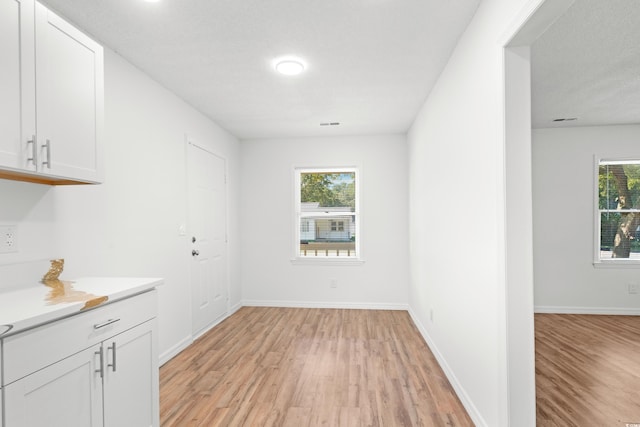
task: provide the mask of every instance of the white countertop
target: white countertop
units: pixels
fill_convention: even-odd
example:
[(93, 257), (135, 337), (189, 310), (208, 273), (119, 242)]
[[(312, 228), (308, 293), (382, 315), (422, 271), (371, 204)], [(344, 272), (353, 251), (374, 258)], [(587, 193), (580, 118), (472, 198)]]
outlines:
[[(77, 313), (84, 309), (87, 301), (67, 302), (51, 301), (51, 288), (41, 283), (4, 291), (0, 291), (0, 336), (7, 333), (13, 333)], [(91, 297), (107, 297), (106, 301), (102, 302), (98, 307), (151, 289), (163, 283), (161, 278), (86, 277), (62, 282), (72, 285), (74, 292), (90, 294)]]

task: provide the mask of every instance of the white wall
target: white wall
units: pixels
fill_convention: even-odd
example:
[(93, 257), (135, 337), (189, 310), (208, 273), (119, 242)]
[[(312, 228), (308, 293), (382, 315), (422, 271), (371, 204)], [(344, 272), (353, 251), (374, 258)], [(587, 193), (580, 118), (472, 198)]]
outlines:
[[(407, 154), (405, 136), (378, 136), (309, 138), (242, 141), (241, 243), (242, 249), (242, 291), (244, 304), (297, 306), (406, 308), (408, 275), (408, 225)], [(365, 263), (357, 266), (313, 266), (292, 264), (294, 234), (294, 195), (293, 168), (297, 166), (348, 166), (361, 165), (361, 245)], [(330, 288), (331, 279), (337, 279), (337, 288)]]
[[(18, 263), (29, 260), (37, 260), (51, 257), (55, 252), (55, 202), (54, 189), (50, 186), (4, 180), (0, 180), (0, 224), (17, 226), (18, 253), (0, 254), (0, 265)], [(0, 275), (0, 288), (12, 287), (17, 285), (16, 281), (24, 272), (14, 275), (3, 270)], [(30, 270), (27, 264), (25, 271)]]
[(537, 311), (554, 312), (606, 313), (631, 313), (640, 314), (640, 294), (630, 295), (628, 291), (628, 282), (640, 283), (638, 268), (597, 268), (593, 267), (594, 233), (594, 201), (597, 194), (594, 188), (594, 154), (605, 158), (628, 157), (640, 157), (640, 125), (623, 126), (581, 127), (558, 129), (535, 129), (533, 133), (534, 252), (535, 302)]
[[(522, 384), (523, 390), (512, 388), (508, 378), (506, 304), (504, 222), (505, 201), (504, 134), (505, 127), (503, 105), (504, 83), (503, 46), (505, 34), (520, 17), (522, 9), (534, 2), (525, 0), (484, 0), (461, 38), (449, 62), (415, 120), (408, 135), (410, 167), (410, 313), (435, 353), (466, 408), (478, 426), (534, 425), (533, 416), (528, 416), (535, 404), (528, 384)], [(509, 393), (524, 395), (530, 404), (521, 424), (515, 421), (520, 414), (510, 414)], [(524, 366), (532, 372), (534, 366)]]
[(97, 186), (81, 186), (49, 187), (31, 184), (0, 181), (0, 193), (4, 202), (0, 205), (0, 223), (19, 223), (21, 237), (21, 252), (12, 256), (0, 256), (0, 263), (50, 257), (65, 257), (65, 271), (62, 277), (70, 278), (90, 275), (164, 277), (165, 283), (159, 290), (159, 339), (161, 361), (191, 341), (191, 313), (188, 263), (190, 258), (187, 236), (179, 236), (178, 227), (187, 222), (185, 134), (228, 159), (230, 206), (229, 217), (231, 306), (240, 303), (238, 244), (239, 143), (236, 139), (107, 48), (105, 52), (105, 183)]

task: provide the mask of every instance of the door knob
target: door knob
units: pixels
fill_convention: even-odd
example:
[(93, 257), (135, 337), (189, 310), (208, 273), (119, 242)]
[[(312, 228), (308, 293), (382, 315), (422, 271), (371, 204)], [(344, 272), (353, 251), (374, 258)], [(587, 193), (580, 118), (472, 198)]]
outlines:
[(192, 250), (192, 256), (197, 256), (199, 255), (199, 251), (197, 250)]

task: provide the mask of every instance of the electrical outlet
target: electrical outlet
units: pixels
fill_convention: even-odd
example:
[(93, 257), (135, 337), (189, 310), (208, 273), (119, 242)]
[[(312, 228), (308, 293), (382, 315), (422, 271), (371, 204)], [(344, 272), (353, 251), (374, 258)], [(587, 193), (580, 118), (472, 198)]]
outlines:
[(18, 244), (17, 225), (0, 225), (0, 253), (13, 253), (18, 252)]
[(639, 290), (639, 286), (638, 283), (628, 283), (628, 293), (631, 294), (637, 294)]
[(330, 287), (333, 288), (337, 288), (337, 279), (331, 279), (330, 282)]

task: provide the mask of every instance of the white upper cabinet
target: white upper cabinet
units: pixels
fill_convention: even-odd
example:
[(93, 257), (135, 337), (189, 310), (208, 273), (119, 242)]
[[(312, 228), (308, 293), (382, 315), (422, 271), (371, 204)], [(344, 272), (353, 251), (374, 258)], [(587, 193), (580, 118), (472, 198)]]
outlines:
[(39, 170), (43, 173), (90, 182), (100, 182), (100, 152), (103, 122), (103, 50), (100, 45), (40, 4), (36, 2), (36, 108)]
[(37, 148), (34, 138), (36, 132), (35, 113), (34, 33), (34, 0), (0, 0), (0, 166), (35, 171), (36, 165), (33, 155)]
[(0, 128), (0, 178), (6, 178), (57, 184), (80, 183), (98, 183), (102, 181), (103, 95), (104, 90), (103, 49), (99, 44), (42, 5), (32, 0), (0, 0)]

